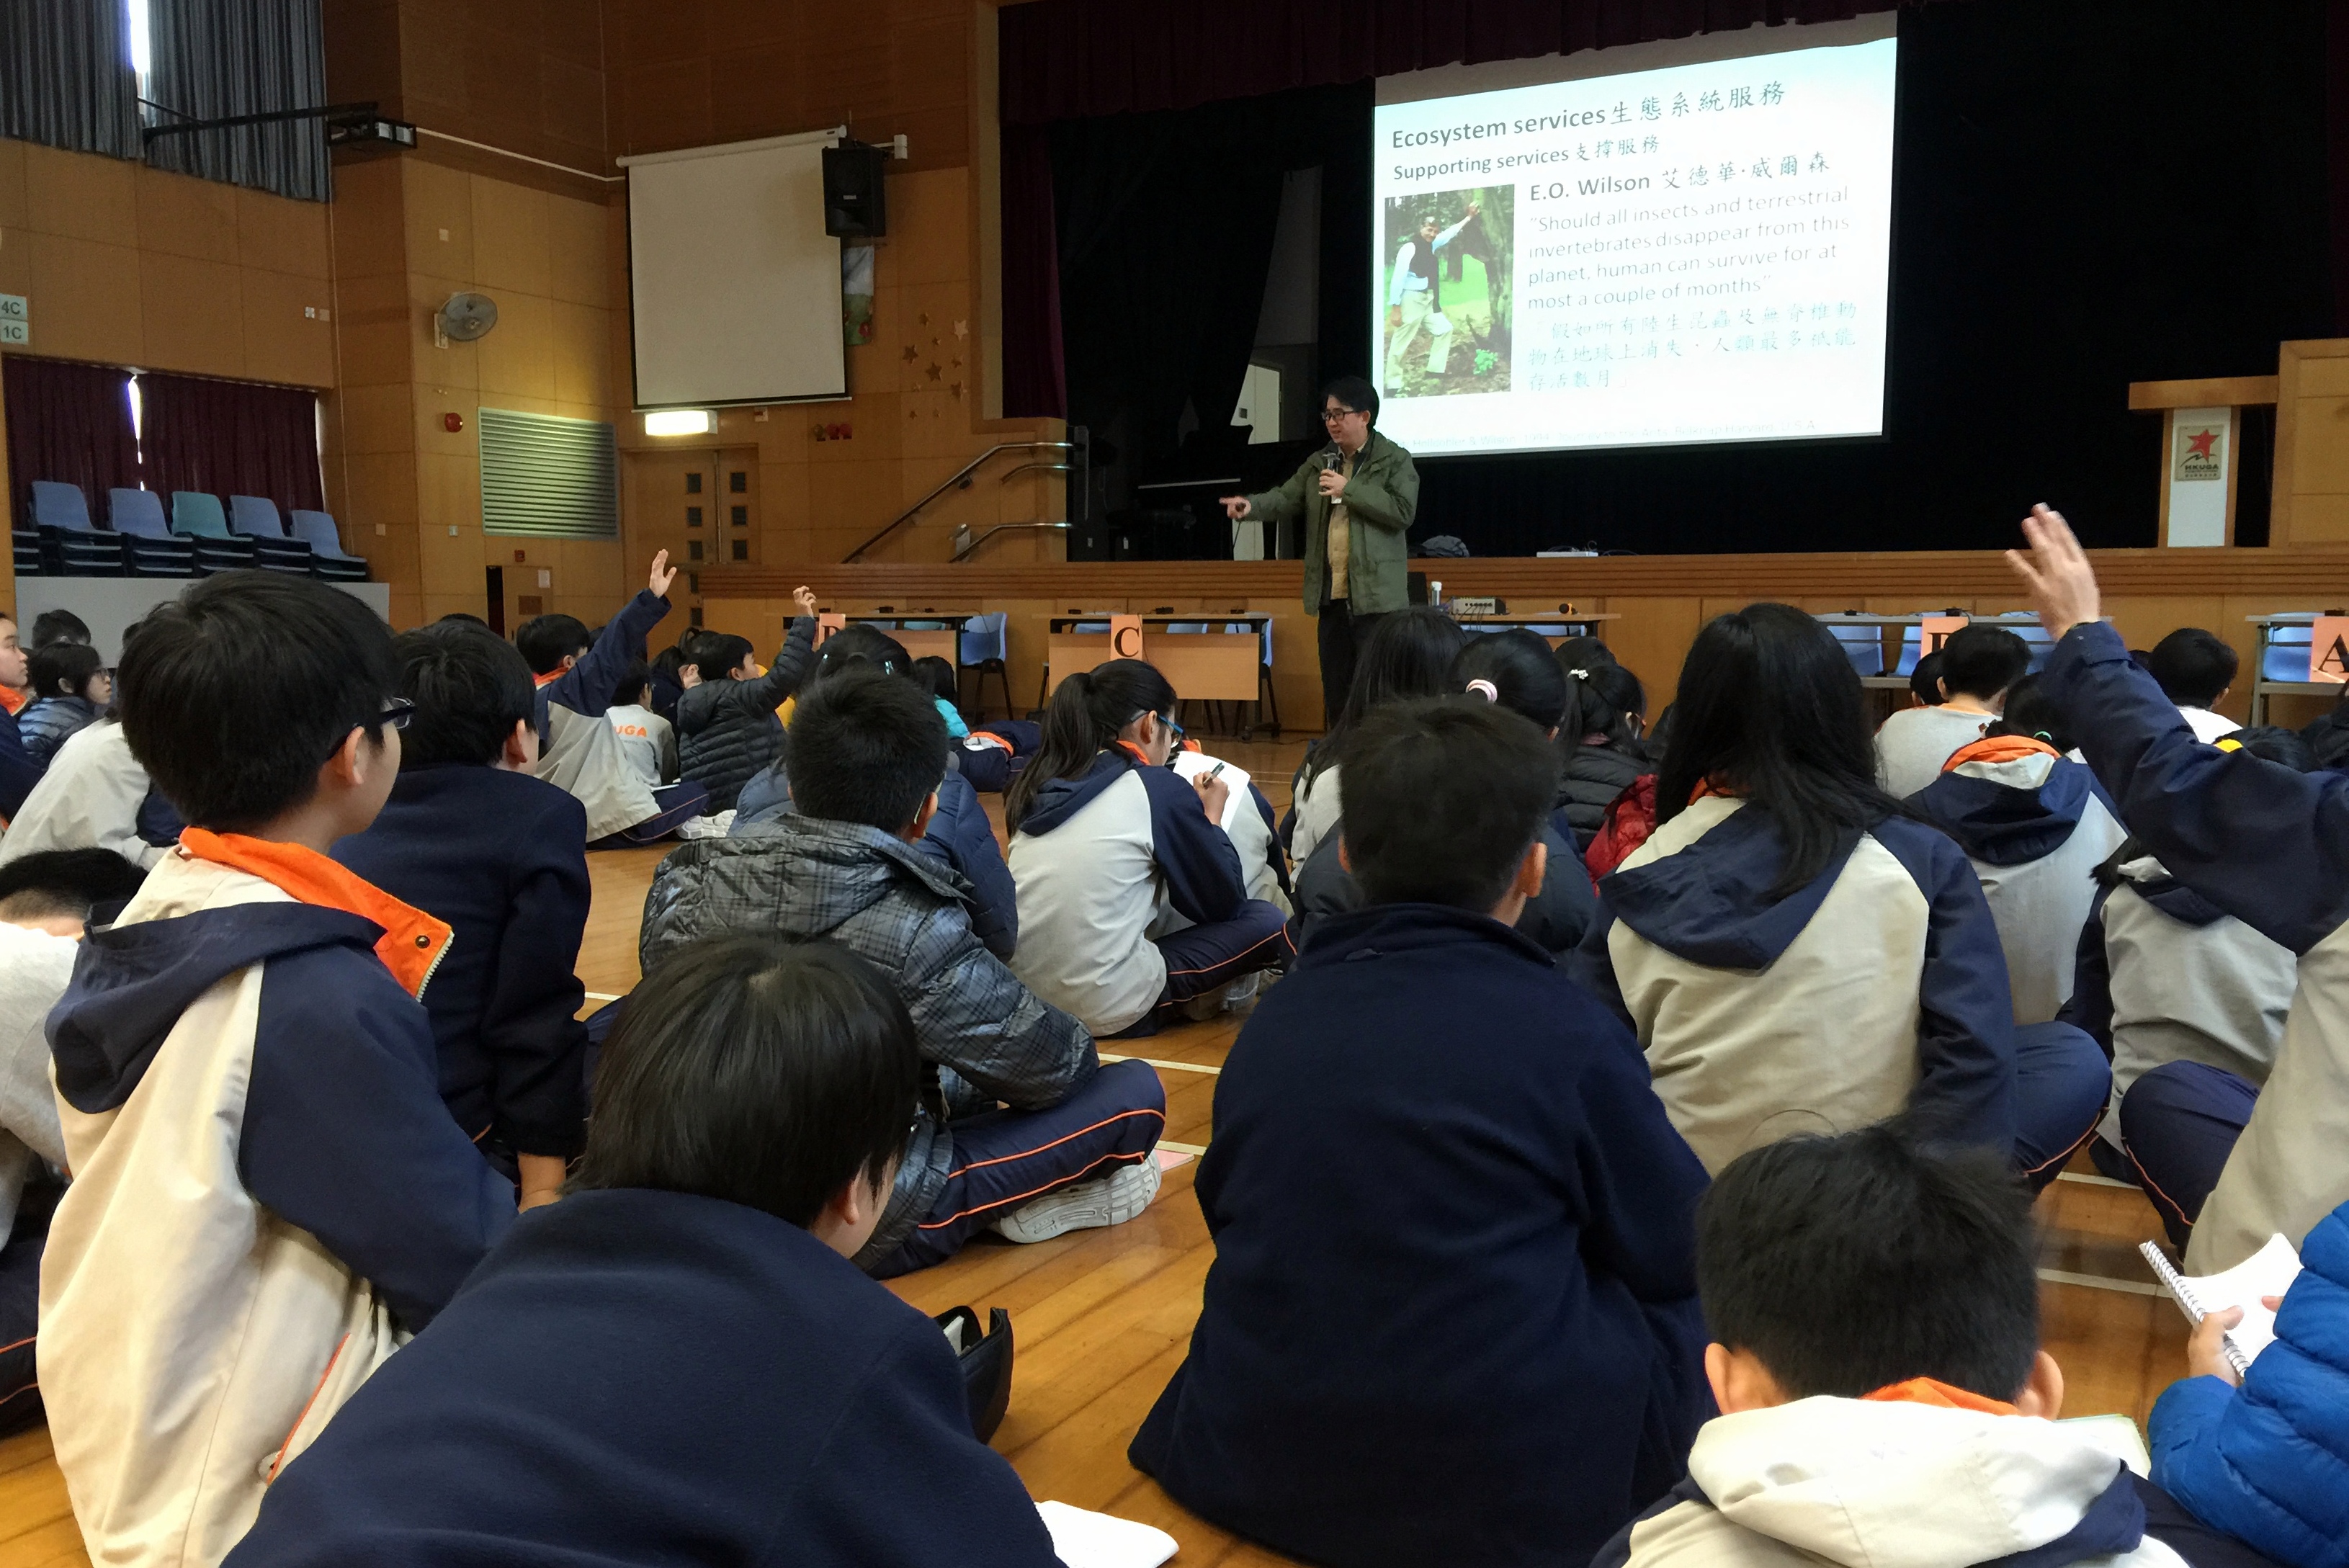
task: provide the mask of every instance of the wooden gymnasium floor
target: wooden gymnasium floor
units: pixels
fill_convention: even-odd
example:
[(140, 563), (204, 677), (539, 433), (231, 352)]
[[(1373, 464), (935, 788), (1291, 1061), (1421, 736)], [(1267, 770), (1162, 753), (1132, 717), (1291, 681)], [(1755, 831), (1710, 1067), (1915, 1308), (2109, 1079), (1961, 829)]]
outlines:
[[(1237, 1540), (1187, 1513), (1125, 1462), (1126, 1444), (1185, 1353), (1213, 1249), (1191, 1191), (1195, 1161), (1169, 1171), (1159, 1198), (1137, 1221), (1024, 1248), (985, 1236), (942, 1267), (891, 1284), (893, 1290), (927, 1314), (964, 1304), (1010, 1309), (1018, 1342), (1013, 1400), (993, 1445), (1013, 1463), (1034, 1495), (1144, 1522), (1166, 1530), (1180, 1542), (1179, 1568), (1235, 1568), (1290, 1561)], [(2066, 1415), (2124, 1412), (2143, 1423), (2157, 1395), (2184, 1370), (2185, 1323), (2176, 1308), (2154, 1294), (2135, 1245), (2160, 1234), (2157, 1218), (2140, 1193), (2097, 1179), (2082, 1161), (2042, 1199), (2044, 1340), (2067, 1374)], [(0, 1568), (86, 1563), (45, 1429), (0, 1441)], [(579, 970), (593, 1006), (634, 985), (638, 915), (661, 849), (592, 855), (595, 901)], [(1167, 1147), (1195, 1151), (1209, 1142), (1216, 1076), (1243, 1020), (1237, 1015), (1212, 1024), (1184, 1025), (1132, 1047), (1148, 1055), (1167, 1088)], [(1278, 809), (1286, 810), (1288, 779), (1302, 754), (1302, 741), (1246, 744), (1207, 739), (1208, 748), (1255, 773)], [(999, 804), (987, 797), (999, 830)]]

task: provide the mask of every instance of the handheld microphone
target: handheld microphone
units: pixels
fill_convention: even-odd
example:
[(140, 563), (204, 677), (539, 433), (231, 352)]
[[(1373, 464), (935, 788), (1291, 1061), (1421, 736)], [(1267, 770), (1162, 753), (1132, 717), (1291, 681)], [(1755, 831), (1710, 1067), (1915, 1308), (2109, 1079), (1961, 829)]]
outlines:
[(1343, 453), (1333, 441), (1319, 453), (1322, 467), (1325, 471), (1333, 471), (1341, 467), (1343, 460)]

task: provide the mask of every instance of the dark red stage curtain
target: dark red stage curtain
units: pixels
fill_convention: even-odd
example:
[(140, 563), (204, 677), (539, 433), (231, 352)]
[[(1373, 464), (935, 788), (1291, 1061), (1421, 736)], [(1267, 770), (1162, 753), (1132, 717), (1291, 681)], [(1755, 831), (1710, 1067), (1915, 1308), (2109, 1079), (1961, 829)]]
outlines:
[(107, 514), (107, 490), (138, 486), (141, 469), (126, 393), (129, 372), (117, 368), (12, 356), (0, 360), (5, 384), (11, 518), (19, 528), (27, 524), (32, 481), (49, 480), (78, 484), (87, 497), (92, 519), (101, 524)]
[(151, 373), (140, 377), (143, 412), (142, 442), (148, 487), (168, 497), (174, 490), (205, 491), (222, 497), (243, 494), (271, 499), (283, 511), (295, 508), (322, 510), (324, 502), (317, 438), (316, 394), (306, 389)]
[(1318, 0), (1162, 0), (1144, 5), (1123, 0), (1034, 0), (999, 10), (1001, 121), (1006, 127), (1120, 113), (1185, 108), (1300, 87), (1342, 83), (1448, 64), (1523, 58), (1771, 24), (1842, 20), (1926, 0), (1379, 0), (1340, 7)]
[(1066, 417), (1066, 377), (1061, 326), (1057, 225), (1050, 135), (1043, 126), (1006, 126), (1002, 132), (1001, 187), (1004, 317), (1019, 327), (1006, 332), (1003, 346), (1004, 411), (1010, 417)]

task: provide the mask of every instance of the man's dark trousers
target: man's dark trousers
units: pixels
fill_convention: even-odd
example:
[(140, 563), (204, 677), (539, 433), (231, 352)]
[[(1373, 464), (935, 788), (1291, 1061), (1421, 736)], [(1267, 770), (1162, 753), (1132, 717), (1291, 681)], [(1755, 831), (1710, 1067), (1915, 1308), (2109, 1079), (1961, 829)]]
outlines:
[(1325, 601), (1318, 615), (1317, 639), (1323, 693), (1324, 724), (1326, 728), (1335, 724), (1351, 684), (1361, 649), (1384, 613), (1355, 615), (1347, 598)]

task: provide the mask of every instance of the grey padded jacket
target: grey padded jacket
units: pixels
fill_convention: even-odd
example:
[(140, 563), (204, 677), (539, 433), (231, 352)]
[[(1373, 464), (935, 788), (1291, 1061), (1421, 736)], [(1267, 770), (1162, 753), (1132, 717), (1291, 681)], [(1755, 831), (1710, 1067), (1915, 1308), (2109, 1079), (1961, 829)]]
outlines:
[(675, 724), (682, 779), (703, 784), (709, 796), (706, 814), (733, 809), (744, 783), (768, 768), (783, 748), (784, 734), (774, 710), (799, 689), (812, 660), (813, 616), (796, 617), (771, 668), (762, 676), (747, 680), (707, 679), (684, 692), (678, 704)]
[(1039, 1000), (972, 933), (968, 904), (969, 884), (943, 862), (879, 829), (787, 813), (756, 836), (688, 841), (662, 862), (646, 901), (639, 956), (647, 975), (681, 944), (725, 932), (761, 932), (794, 941), (833, 940), (877, 965), (891, 978), (913, 1018), (921, 1055), (939, 1074), (939, 1089), (926, 1093), (882, 1222), (856, 1261), (866, 1267), (888, 1256), (916, 1222), (928, 1215), (945, 1184), (953, 1154), (947, 1112), (978, 1109), (995, 1100), (1030, 1111), (1056, 1105), (1092, 1077), (1100, 1065), (1092, 1038), (1079, 1020)]

